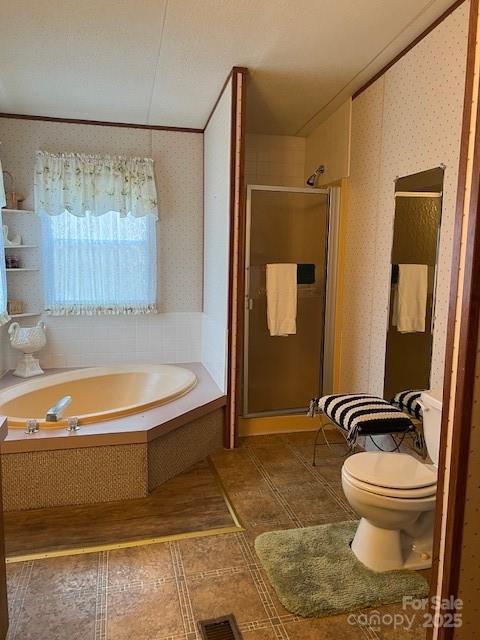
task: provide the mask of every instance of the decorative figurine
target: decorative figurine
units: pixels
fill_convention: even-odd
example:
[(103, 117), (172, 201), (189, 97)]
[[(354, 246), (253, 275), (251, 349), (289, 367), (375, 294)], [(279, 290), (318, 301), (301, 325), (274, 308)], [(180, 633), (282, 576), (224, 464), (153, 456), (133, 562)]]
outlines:
[(24, 378), (40, 375), (44, 373), (39, 364), (39, 360), (34, 358), (32, 354), (42, 349), (46, 343), (46, 327), (44, 322), (40, 321), (35, 327), (21, 327), (18, 322), (12, 323), (8, 330), (11, 346), (24, 354), (18, 361), (16, 370), (13, 373), (13, 375)]

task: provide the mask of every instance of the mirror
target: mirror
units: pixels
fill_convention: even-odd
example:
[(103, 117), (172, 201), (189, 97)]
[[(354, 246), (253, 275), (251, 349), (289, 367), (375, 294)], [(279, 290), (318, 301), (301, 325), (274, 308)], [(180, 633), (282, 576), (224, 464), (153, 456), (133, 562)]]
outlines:
[(438, 247), (440, 231), (444, 169), (439, 167), (430, 170), (397, 179), (395, 185), (395, 215), (391, 258), (390, 303), (387, 334), (384, 385), (384, 399), (391, 400), (398, 392), (412, 389), (429, 389), (435, 312), (435, 293)]

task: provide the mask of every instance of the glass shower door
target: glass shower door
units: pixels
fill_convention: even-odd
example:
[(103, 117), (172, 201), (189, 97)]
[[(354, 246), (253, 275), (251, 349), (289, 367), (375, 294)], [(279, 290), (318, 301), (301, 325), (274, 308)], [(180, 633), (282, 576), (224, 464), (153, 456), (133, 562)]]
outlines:
[[(323, 358), (325, 321), (329, 198), (326, 190), (289, 189), (272, 187), (249, 187), (247, 218), (247, 234), (245, 324), (244, 415), (279, 414), (304, 410), (311, 398), (320, 394), (323, 386)], [(297, 328), (295, 334), (283, 337), (269, 335), (267, 324), (266, 266), (272, 263), (297, 263)]]

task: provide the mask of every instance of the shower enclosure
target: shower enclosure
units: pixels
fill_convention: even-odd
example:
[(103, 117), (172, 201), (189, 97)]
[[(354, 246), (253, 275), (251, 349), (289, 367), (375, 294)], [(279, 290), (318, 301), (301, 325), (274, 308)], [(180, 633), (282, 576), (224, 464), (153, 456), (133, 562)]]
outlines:
[[(333, 329), (339, 189), (308, 189), (250, 185), (247, 190), (245, 330), (243, 402), (243, 416), (284, 414), (304, 411), (311, 398), (331, 391), (333, 360)], [(266, 265), (276, 263), (293, 263), (297, 265), (297, 326), (295, 335), (281, 336), (270, 336), (267, 325)]]

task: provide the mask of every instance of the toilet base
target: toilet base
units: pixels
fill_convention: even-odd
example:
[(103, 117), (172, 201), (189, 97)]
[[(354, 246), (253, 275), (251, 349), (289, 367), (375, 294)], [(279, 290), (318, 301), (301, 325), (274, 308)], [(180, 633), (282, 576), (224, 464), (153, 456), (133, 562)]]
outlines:
[(422, 527), (425, 533), (415, 538), (400, 530), (383, 529), (374, 525), (363, 517), (360, 522), (351, 546), (353, 552), (359, 561), (371, 570), (378, 572), (405, 569), (418, 570), (430, 568), (432, 561), (432, 530), (428, 527)]

